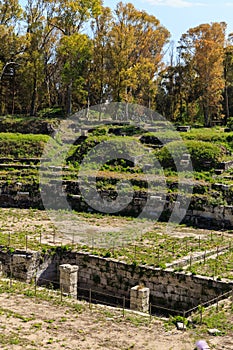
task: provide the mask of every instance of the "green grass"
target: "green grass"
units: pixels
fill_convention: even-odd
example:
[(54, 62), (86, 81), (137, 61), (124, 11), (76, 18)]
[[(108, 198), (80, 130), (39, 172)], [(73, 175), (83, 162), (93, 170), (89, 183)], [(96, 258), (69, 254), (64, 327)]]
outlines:
[(39, 157), (42, 155), (45, 143), (51, 138), (46, 135), (23, 134), (5, 133), (0, 133), (0, 157), (19, 158), (26, 158)]
[(198, 263), (194, 263), (192, 266), (191, 270), (196, 272), (196, 274), (208, 276), (214, 276), (219, 279), (225, 278), (233, 280), (233, 249), (230, 250), (230, 251), (224, 254), (218, 256), (218, 258), (212, 258), (208, 259), (205, 263), (202, 261)]
[[(218, 329), (221, 333), (218, 335), (223, 335), (227, 334), (232, 336), (233, 332), (233, 304), (228, 298), (228, 300), (220, 302), (218, 306), (214, 305), (205, 309), (204, 307), (200, 308), (199, 310), (192, 315), (192, 320), (194, 324), (198, 325), (197, 335), (206, 334), (208, 329)], [(202, 308), (202, 318), (201, 315), (201, 310)]]
[[(117, 233), (109, 231), (105, 233), (105, 238), (109, 243), (109, 248), (102, 248), (98, 247), (92, 237), (87, 245), (72, 244), (72, 235), (63, 248), (80, 250), (101, 256), (114, 258), (120, 261), (125, 261), (130, 264), (137, 264), (165, 267), (166, 262), (167, 264), (184, 256), (189, 256), (194, 252), (202, 252), (210, 250), (215, 250), (219, 247), (230, 245), (232, 239), (228, 236), (206, 231), (204, 233), (200, 230), (200, 237), (197, 230), (183, 226), (179, 226), (175, 229), (182, 233), (182, 239), (166, 232), (167, 227), (165, 223), (150, 223), (151, 228), (137, 237), (136, 241), (130, 242), (123, 241), (119, 246), (119, 238)], [(0, 232), (0, 245), (13, 249), (25, 249), (26, 245), (28, 249), (35, 250), (47, 251), (54, 246), (60, 245), (61, 235), (54, 226), (53, 224), (48, 221), (47, 213), (39, 210), (1, 209), (0, 214), (1, 229)], [(135, 230), (135, 225), (144, 225), (148, 222), (142, 220), (130, 218), (123, 218), (111, 216), (105, 216), (100, 214), (78, 213), (73, 212), (68, 219), (73, 220), (80, 220), (84, 223), (92, 224), (100, 227), (105, 224), (110, 225), (113, 219), (120, 224), (127, 224), (129, 234), (133, 233), (129, 230)], [(222, 268), (225, 266), (229, 271), (232, 255), (226, 258), (225, 264), (221, 264)], [(59, 220), (67, 220), (67, 211), (59, 211)], [(196, 233), (196, 237), (190, 236), (185, 237), (186, 233)], [(46, 238), (49, 243), (44, 243), (40, 244), (40, 236), (42, 241)], [(224, 262), (224, 255), (218, 257)], [(194, 262), (191, 268), (196, 269)], [(206, 260), (206, 265), (207, 263), (212, 260)]]

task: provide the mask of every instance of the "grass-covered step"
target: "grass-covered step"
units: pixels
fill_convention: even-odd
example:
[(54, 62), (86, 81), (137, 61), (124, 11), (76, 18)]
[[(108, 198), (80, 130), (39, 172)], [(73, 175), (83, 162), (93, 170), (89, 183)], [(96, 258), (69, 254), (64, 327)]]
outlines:
[(0, 133), (0, 158), (11, 158), (15, 159), (24, 158), (37, 158), (42, 156), (45, 144), (49, 141), (50, 137), (46, 135), (23, 134), (5, 133)]

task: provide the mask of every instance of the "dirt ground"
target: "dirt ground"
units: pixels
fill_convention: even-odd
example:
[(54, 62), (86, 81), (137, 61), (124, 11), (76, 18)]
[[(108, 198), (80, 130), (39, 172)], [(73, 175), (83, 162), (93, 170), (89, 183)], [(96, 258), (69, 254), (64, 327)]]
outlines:
[[(191, 227), (179, 226), (174, 226), (159, 222), (154, 222), (120, 217), (108, 216), (99, 216), (87, 217), (83, 214), (59, 212), (54, 212), (12, 208), (1, 208), (0, 213), (0, 225), (2, 234), (6, 234), (6, 241), (9, 233), (19, 237), (27, 232), (29, 239), (29, 249), (30, 247), (30, 242), (34, 241), (33, 248), (35, 248), (35, 243), (40, 241), (45, 244), (57, 245), (66, 244), (86, 244), (90, 247), (94, 246), (115, 246), (125, 244), (128, 242), (135, 242), (136, 239), (140, 239), (143, 233), (153, 230), (158, 234), (168, 234), (171, 236), (179, 238), (189, 237), (205, 239), (210, 234), (210, 230), (200, 229), (196, 229)], [(232, 237), (232, 233), (225, 231), (224, 236)], [(221, 232), (212, 230), (213, 235), (221, 235)]]
[[(4, 293), (0, 295), (0, 349), (6, 350), (9, 349), (15, 350), (22, 349), (28, 350), (41, 349), (46, 349), (99, 350), (114, 349), (125, 350), (129, 349), (142, 350), (193, 350), (195, 346), (195, 342), (200, 336), (193, 331), (179, 331), (175, 328), (166, 328), (163, 322), (155, 318), (150, 322), (149, 318), (145, 317), (126, 311), (124, 319), (121, 312), (112, 308), (95, 305), (90, 310), (88, 305), (84, 302), (80, 302), (84, 309), (81, 313), (66, 305), (55, 305), (48, 301), (20, 295), (13, 295)], [(221, 350), (233, 350), (233, 340), (229, 337), (211, 337), (205, 336), (212, 349)]]

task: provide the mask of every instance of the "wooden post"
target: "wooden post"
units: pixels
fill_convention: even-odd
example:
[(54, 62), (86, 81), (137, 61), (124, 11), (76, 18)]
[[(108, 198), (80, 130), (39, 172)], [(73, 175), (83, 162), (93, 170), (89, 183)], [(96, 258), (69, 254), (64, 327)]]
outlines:
[(150, 302), (149, 307), (150, 321), (151, 323), (152, 317), (152, 306)]
[(185, 329), (185, 311), (183, 309), (183, 332)]
[(201, 239), (199, 235), (199, 243), (198, 241), (199, 248), (200, 250), (201, 244)]

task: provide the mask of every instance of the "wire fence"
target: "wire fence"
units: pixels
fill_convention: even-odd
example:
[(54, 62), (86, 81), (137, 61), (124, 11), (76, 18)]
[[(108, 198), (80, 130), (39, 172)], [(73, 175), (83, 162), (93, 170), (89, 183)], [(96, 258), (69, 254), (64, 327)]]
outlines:
[(41, 231), (37, 233), (20, 235), (9, 233), (5, 235), (4, 240), (1, 235), (0, 244), (5, 247), (13, 251), (17, 249), (25, 249), (25, 251), (39, 249), (46, 245), (48, 248), (48, 245), (65, 245), (72, 249), (82, 249), (96, 255), (107, 257), (111, 257), (131, 263), (136, 262), (140, 264), (145, 264), (158, 267), (180, 268), (181, 269), (186, 268), (191, 269), (196, 262), (200, 262), (207, 266), (208, 259), (215, 255), (216, 261), (216, 265), (210, 273), (216, 275), (218, 271), (218, 258), (225, 253), (229, 253), (233, 252), (232, 239), (228, 238), (225, 241), (223, 232), (215, 236), (212, 232), (206, 241), (199, 238), (194, 241), (180, 240), (176, 238), (167, 240), (162, 237), (152, 244), (144, 244), (139, 241), (134, 243), (127, 243), (123, 241), (121, 244), (117, 244), (113, 241), (110, 243), (108, 248), (102, 248), (98, 246), (99, 242), (95, 242), (93, 237), (88, 245), (82, 246), (75, 241), (75, 235), (71, 233), (70, 237), (66, 237), (62, 242), (61, 237), (55, 232), (45, 239), (43, 232)]
[[(125, 317), (126, 310), (130, 310), (131, 302), (129, 297), (125, 295), (117, 295), (108, 293), (101, 290), (97, 290), (92, 288), (85, 288), (79, 287), (71, 293), (66, 291), (69, 289), (70, 285), (58, 282), (59, 281), (53, 281), (36, 276), (35, 275), (30, 284), (24, 285), (24, 294), (31, 296), (37, 297), (39, 292), (45, 287), (46, 291), (50, 293), (50, 297), (54, 295), (59, 298), (60, 302), (64, 302), (64, 299), (70, 298), (80, 300), (85, 300), (88, 304), (91, 311), (94, 304), (100, 304), (115, 307), (121, 310), (122, 317)], [(213, 298), (204, 302), (202, 302), (190, 309), (176, 309), (161, 305), (155, 304), (150, 301), (148, 304), (148, 310), (146, 313), (151, 320), (153, 316), (173, 316), (178, 315), (183, 317), (183, 329), (185, 329), (185, 320), (190, 316), (194, 314), (199, 315), (199, 324), (203, 323), (204, 312), (207, 307), (214, 307), (217, 314), (219, 310), (220, 301), (229, 299), (232, 308), (233, 306), (233, 287), (232, 289)], [(13, 287), (15, 280), (12, 278), (12, 272), (8, 278), (8, 282), (5, 288), (6, 290)], [(143, 311), (139, 309), (137, 311)]]

